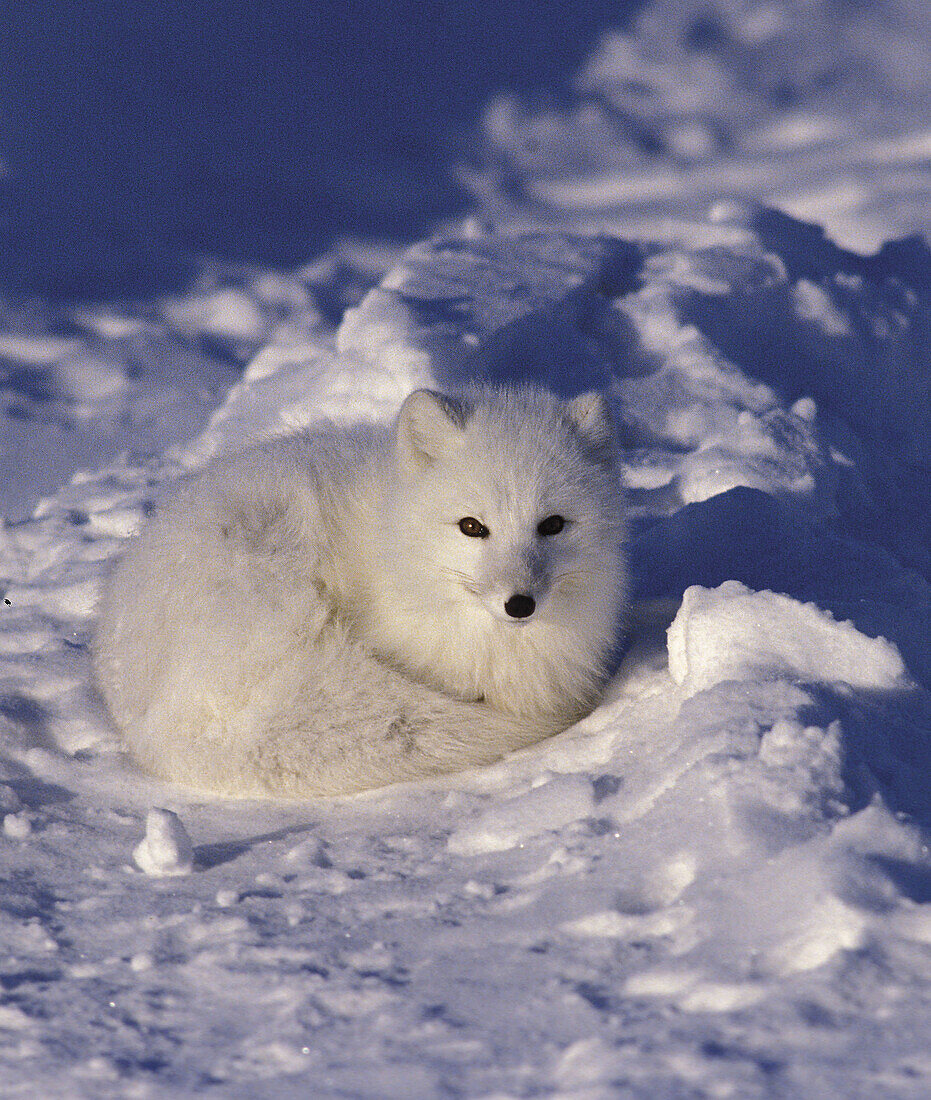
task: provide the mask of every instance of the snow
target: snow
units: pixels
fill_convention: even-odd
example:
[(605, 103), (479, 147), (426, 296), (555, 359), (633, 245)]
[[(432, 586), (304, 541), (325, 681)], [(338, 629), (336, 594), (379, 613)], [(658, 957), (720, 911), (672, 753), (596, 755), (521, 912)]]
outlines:
[[(713, 7), (732, 34), (724, 57), (698, 59), (641, 27), (636, 42), (607, 39), (579, 80), (621, 94), (632, 66), (662, 91), (648, 120), (663, 147), (652, 156), (609, 138), (604, 115), (536, 120), (552, 141), (546, 163), (511, 160), (521, 186), (506, 195), (487, 179), (473, 215), (399, 254), (378, 244), (342, 243), (296, 272), (208, 264), (189, 292), (139, 303), (4, 306), (0, 338), (5, 429), (0, 537), (0, 1059), (4, 1096), (119, 1097), (556, 1097), (923, 1098), (931, 1093), (931, 288), (928, 243), (929, 213), (925, 85), (889, 59), (924, 56), (919, 7), (888, 3), (881, 34), (871, 8), (851, 7), (837, 55), (864, 60), (844, 78), (846, 101), (810, 91), (829, 51), (815, 11), (807, 73), (787, 5)], [(636, 592), (624, 661), (596, 711), (567, 732), (484, 769), (336, 800), (227, 802), (199, 799), (134, 771), (89, 684), (87, 650), (102, 573), (171, 478), (242, 442), (323, 420), (386, 419), (415, 385), (454, 385), (472, 378), (533, 378), (568, 396), (597, 386), (617, 409), (632, 518), (631, 566)], [(795, 97), (780, 114), (761, 91), (780, 66)], [(501, 103), (492, 112), (498, 144), (508, 135)], [(911, 80), (898, 131), (891, 123)]]
[(801, 604), (783, 595), (771, 592), (755, 593), (737, 581), (729, 581), (712, 591), (694, 585), (684, 591), (681, 607), (666, 636), (671, 679), (691, 695), (725, 681), (766, 678), (781, 674), (808, 681), (842, 682), (856, 688), (894, 691), (906, 684), (906, 671), (896, 648), (882, 638), (868, 639), (848, 622), (838, 623), (813, 604)]
[(181, 820), (175, 812), (163, 809), (151, 809), (146, 817), (145, 836), (133, 851), (133, 858), (137, 866), (148, 875), (156, 876), (189, 874), (193, 868), (194, 855), (192, 844)]

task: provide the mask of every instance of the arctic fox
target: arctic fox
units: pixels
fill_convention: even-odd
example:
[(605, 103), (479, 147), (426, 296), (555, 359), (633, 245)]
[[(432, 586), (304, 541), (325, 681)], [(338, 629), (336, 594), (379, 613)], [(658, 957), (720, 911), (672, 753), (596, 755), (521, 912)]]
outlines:
[(93, 652), (96, 680), (136, 762), (157, 776), (204, 791), (234, 796), (284, 796), (345, 793), (487, 763), (568, 727), (593, 707), (616, 653), (626, 605), (625, 516), (611, 417), (603, 397), (588, 393), (566, 403), (540, 389), (473, 387), (453, 397), (421, 388), (405, 399), (393, 427), (352, 426), (270, 440), (186, 479), (153, 516), (112, 572), (105, 590)]

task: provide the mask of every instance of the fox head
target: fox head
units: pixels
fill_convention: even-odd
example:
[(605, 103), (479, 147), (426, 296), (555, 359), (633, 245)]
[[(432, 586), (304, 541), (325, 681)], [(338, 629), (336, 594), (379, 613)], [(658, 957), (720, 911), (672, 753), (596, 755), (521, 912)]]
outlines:
[[(624, 505), (616, 459), (615, 430), (606, 401), (599, 393), (588, 393), (566, 403), (540, 389), (475, 387), (453, 397), (423, 389), (410, 394), (400, 409), (393, 437), (394, 484), (385, 518), (388, 572), (402, 602), (405, 624), (417, 621), (426, 667), (442, 665), (438, 651), (457, 647), (472, 654), (488, 643), (488, 665), (536, 638), (541, 652), (580, 651), (607, 650), (615, 643), (626, 594)], [(459, 690), (445, 678), (441, 686)]]

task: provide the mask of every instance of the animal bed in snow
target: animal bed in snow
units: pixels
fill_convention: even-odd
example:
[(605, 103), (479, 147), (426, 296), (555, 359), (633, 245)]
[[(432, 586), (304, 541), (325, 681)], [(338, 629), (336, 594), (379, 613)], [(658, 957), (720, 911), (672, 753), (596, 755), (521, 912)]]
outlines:
[(238, 796), (343, 793), (487, 763), (564, 729), (591, 710), (612, 667), (626, 606), (625, 521), (613, 426), (604, 398), (593, 392), (563, 403), (541, 389), (473, 387), (453, 396), (418, 389), (404, 401), (393, 428), (335, 428), (273, 440), (212, 464), (169, 497), (115, 567), (105, 591), (95, 645), (96, 680), (135, 760), (160, 777), (203, 790)]

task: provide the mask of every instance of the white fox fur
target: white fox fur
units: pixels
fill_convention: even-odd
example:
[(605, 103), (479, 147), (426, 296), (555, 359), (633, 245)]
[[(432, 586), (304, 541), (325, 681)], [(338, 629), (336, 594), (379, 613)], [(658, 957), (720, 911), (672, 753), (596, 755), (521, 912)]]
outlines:
[[(538, 388), (471, 388), (452, 398), (420, 389), (405, 400), (392, 430), (360, 426), (274, 440), (215, 463), (188, 480), (159, 508), (113, 570), (105, 591), (94, 648), (95, 677), (132, 755), (147, 771), (189, 787), (234, 796), (296, 796), (343, 793), (487, 763), (565, 728), (592, 709), (616, 653), (626, 602), (624, 509), (609, 411), (599, 394), (587, 394), (565, 404)], [(563, 529), (540, 534), (537, 526), (547, 517), (564, 517)], [(485, 537), (465, 534), (459, 522), (469, 516), (486, 533)]]

